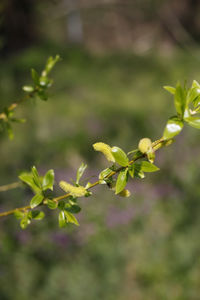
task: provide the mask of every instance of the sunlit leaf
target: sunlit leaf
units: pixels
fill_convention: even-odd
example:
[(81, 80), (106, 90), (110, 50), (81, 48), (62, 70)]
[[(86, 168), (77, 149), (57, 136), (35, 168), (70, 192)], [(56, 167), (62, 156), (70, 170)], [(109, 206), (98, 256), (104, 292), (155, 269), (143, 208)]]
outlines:
[(42, 203), (42, 202), (44, 198), (45, 197), (41, 194), (36, 194), (31, 200), (30, 205), (32, 209)]
[(60, 211), (58, 218), (59, 223), (59, 227), (61, 228), (66, 227), (67, 223), (66, 225), (66, 219), (65, 212), (64, 211)]
[(125, 152), (120, 148), (116, 146), (115, 146), (111, 148), (112, 155), (114, 156), (115, 160), (119, 165), (123, 166), (127, 166), (129, 161), (129, 160)]
[(192, 127), (199, 129), (200, 129), (200, 117), (194, 117), (190, 116), (192, 117), (187, 118), (187, 120), (186, 120), (188, 124)]
[(180, 83), (178, 82), (176, 86), (175, 96), (174, 97), (174, 101), (177, 113), (181, 116), (183, 115), (185, 109), (186, 101), (186, 93), (185, 89), (181, 87)]
[(163, 138), (166, 139), (170, 139), (177, 135), (181, 132), (182, 129), (184, 124), (183, 125), (183, 121), (176, 117), (173, 117), (169, 119), (166, 126), (163, 134)]
[(73, 214), (65, 210), (64, 212), (66, 217), (67, 223), (72, 223), (78, 226), (79, 226), (78, 220), (77, 220)]
[(54, 169), (53, 171), (52, 169), (48, 171), (43, 178), (42, 185), (42, 187), (44, 191), (48, 189), (53, 190), (54, 180)]
[(82, 163), (78, 169), (77, 171), (76, 180), (76, 184), (79, 184), (79, 182), (83, 174), (87, 167), (87, 164)]
[(140, 165), (141, 170), (144, 172), (155, 172), (161, 169), (158, 168), (158, 167), (151, 163), (147, 161), (143, 161), (139, 163), (135, 163), (136, 166), (137, 164)]
[(50, 199), (47, 199), (47, 204), (48, 208), (52, 209), (52, 210), (57, 208), (58, 207), (58, 203)]
[(116, 185), (116, 189), (115, 193), (118, 194), (124, 189), (127, 183), (128, 179), (128, 170), (127, 168), (121, 171), (120, 172), (117, 178)]
[(164, 86), (163, 88), (169, 92), (174, 95), (176, 91), (176, 88), (169, 86)]

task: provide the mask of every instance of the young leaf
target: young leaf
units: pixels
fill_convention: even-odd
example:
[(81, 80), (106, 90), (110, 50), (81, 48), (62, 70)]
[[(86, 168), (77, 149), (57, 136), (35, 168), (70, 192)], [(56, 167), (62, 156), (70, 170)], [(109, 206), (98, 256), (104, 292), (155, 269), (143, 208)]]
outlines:
[(186, 119), (186, 121), (190, 126), (195, 128), (200, 129), (200, 116), (198, 117), (191, 117), (193, 116), (189, 117)]
[(33, 175), (30, 173), (22, 173), (17, 177), (20, 177), (18, 178), (32, 188), (32, 190), (36, 193), (38, 193), (40, 190), (33, 180)]
[(119, 194), (125, 187), (127, 183), (128, 179), (128, 170), (127, 168), (121, 171), (120, 172), (117, 179), (116, 186), (116, 190), (115, 194)]
[(195, 100), (199, 98), (200, 94), (200, 89), (198, 88), (192, 88), (188, 91), (187, 96), (187, 104), (188, 104), (195, 101)]
[(141, 171), (146, 172), (155, 172), (161, 169), (158, 168), (158, 167), (151, 163), (147, 161), (143, 161), (139, 163), (135, 163), (135, 165), (138, 169), (139, 167)]
[(21, 219), (20, 225), (22, 229), (26, 229), (27, 227), (31, 222), (27, 215), (25, 216), (23, 216), (25, 217)]
[(45, 68), (46, 69), (42, 72), (42, 76), (47, 76), (48, 74), (52, 69), (57, 62), (60, 61), (60, 56), (58, 55), (56, 55), (54, 59), (52, 56), (48, 58)]
[(76, 184), (79, 184), (79, 182), (83, 174), (87, 167), (87, 164), (82, 163), (78, 169), (77, 171), (76, 180)]
[(59, 209), (64, 211), (65, 207), (66, 204), (64, 200), (62, 200), (58, 202), (58, 207)]
[(76, 205), (78, 204), (73, 204), (67, 203), (65, 206), (65, 210), (71, 213), (75, 213), (75, 214), (80, 212), (81, 210), (80, 206)]
[(42, 194), (36, 194), (31, 200), (30, 205), (32, 209), (39, 205), (43, 201), (44, 197)]
[(41, 76), (39, 79), (39, 83), (41, 87), (47, 87), (49, 83), (49, 79), (45, 76)]
[(41, 189), (41, 184), (40, 180), (39, 175), (35, 166), (33, 166), (31, 172), (32, 170), (33, 180), (34, 182), (39, 189)]
[(35, 69), (31, 69), (31, 74), (33, 81), (36, 86), (39, 85), (39, 76), (36, 70)]
[(99, 175), (99, 179), (101, 184), (106, 184), (106, 177), (114, 171), (110, 168), (107, 168), (103, 170)]
[(9, 139), (11, 140), (15, 137), (14, 136), (13, 130), (10, 123), (8, 121), (6, 124), (6, 127)]
[(175, 106), (177, 113), (181, 116), (183, 116), (185, 108), (186, 102), (186, 93), (185, 89), (181, 87), (180, 83), (178, 82), (176, 86), (176, 89), (174, 99)]
[(17, 210), (14, 212), (14, 217), (15, 215), (16, 219), (22, 219), (24, 216), (24, 212), (20, 211), (21, 210)]
[(20, 118), (11, 118), (10, 121), (17, 123), (25, 123), (26, 121), (26, 119)]
[(23, 91), (24, 91), (28, 93), (30, 93), (34, 91), (34, 87), (32, 86), (24, 86), (22, 87)]
[(148, 160), (152, 165), (155, 159), (155, 153), (153, 149), (152, 148), (147, 152), (147, 156)]
[(32, 211), (29, 212), (32, 219), (38, 220), (42, 220), (45, 216), (44, 212), (36, 210)]
[(61, 228), (66, 227), (67, 223), (66, 225), (66, 219), (65, 212), (64, 211), (60, 211), (58, 219), (59, 223), (59, 227)]
[(130, 165), (128, 169), (129, 174), (133, 179), (134, 177), (134, 167), (135, 163), (134, 165)]
[(48, 189), (53, 190), (54, 180), (54, 169), (53, 171), (52, 169), (48, 171), (43, 178), (42, 185), (43, 191), (47, 190)]
[(164, 86), (163, 88), (169, 92), (174, 95), (176, 90), (176, 88), (169, 86)]
[(48, 198), (47, 203), (48, 208), (52, 209), (52, 210), (57, 208), (58, 207), (58, 203), (50, 199), (49, 200)]
[(48, 96), (46, 92), (45, 93), (44, 89), (42, 89), (38, 91), (37, 94), (40, 99), (44, 101), (47, 101), (48, 100)]
[(144, 172), (141, 170), (141, 164), (139, 163), (135, 163), (132, 165), (134, 173), (134, 177), (143, 179), (145, 176)]
[(168, 121), (166, 126), (164, 130), (163, 137), (165, 139), (170, 139), (177, 135), (181, 132), (182, 129), (184, 124), (183, 125), (183, 121), (176, 117), (171, 117)]
[(116, 146), (115, 146), (111, 148), (112, 155), (114, 156), (115, 160), (119, 165), (124, 166), (124, 167), (128, 165), (129, 160), (125, 152), (120, 148)]
[(79, 224), (77, 220), (73, 214), (65, 210), (64, 212), (68, 223), (72, 223), (78, 226), (79, 226)]

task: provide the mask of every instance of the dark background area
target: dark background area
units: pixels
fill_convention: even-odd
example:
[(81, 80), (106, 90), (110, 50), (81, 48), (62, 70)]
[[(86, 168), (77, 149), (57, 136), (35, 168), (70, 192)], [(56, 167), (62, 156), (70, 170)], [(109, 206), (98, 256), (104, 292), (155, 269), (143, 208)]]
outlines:
[[(17, 124), (14, 128), (15, 139), (11, 142), (6, 135), (0, 134), (0, 185), (15, 182), (21, 170), (29, 170), (34, 164), (42, 174), (52, 167), (55, 171), (57, 184), (61, 179), (68, 181), (75, 178), (76, 171), (82, 161), (89, 165), (85, 177), (93, 181), (101, 170), (108, 165), (101, 154), (93, 152), (92, 144), (99, 140), (128, 151), (136, 148), (141, 137), (149, 137), (153, 140), (160, 138), (167, 119), (175, 113), (172, 96), (162, 89), (162, 85), (175, 85), (178, 80), (190, 84), (193, 79), (199, 80), (200, 1), (189, 0), (163, 1), (77, 1), (16, 1), (0, 0), (0, 110), (23, 96), (22, 85), (31, 83), (30, 71), (31, 67), (41, 71), (49, 55), (61, 54), (62, 59), (53, 72), (54, 84), (51, 90), (51, 97), (47, 103), (37, 99), (21, 105), (16, 114), (27, 119), (26, 124)], [(200, 148), (199, 131), (186, 126), (173, 145), (157, 153), (155, 163), (161, 170), (157, 173), (148, 174), (145, 179), (131, 181), (128, 186), (132, 193), (129, 199), (120, 198), (102, 186), (95, 190), (92, 197), (80, 200), (82, 211), (78, 218), (81, 226), (58, 229), (56, 212), (46, 212), (47, 216), (43, 221), (34, 223), (25, 231), (21, 230), (17, 221), (12, 216), (0, 220), (0, 300), (65, 299), (75, 300), (96, 299), (139, 300), (148, 299), (199, 300), (200, 288), (200, 244), (199, 240), (200, 222), (200, 171), (199, 154)], [(32, 193), (24, 188), (0, 194), (0, 211), (6, 210), (29, 203)]]

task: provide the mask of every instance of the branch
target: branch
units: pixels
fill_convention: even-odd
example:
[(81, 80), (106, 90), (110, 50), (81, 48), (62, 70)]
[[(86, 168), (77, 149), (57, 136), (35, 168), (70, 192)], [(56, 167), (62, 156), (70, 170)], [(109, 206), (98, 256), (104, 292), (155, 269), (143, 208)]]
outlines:
[(32, 98), (36, 96), (42, 100), (44, 101), (48, 100), (48, 98), (47, 89), (52, 85), (53, 81), (48, 76), (50, 72), (53, 68), (56, 63), (61, 59), (58, 55), (55, 58), (51, 57), (48, 59), (44, 69), (41, 73), (41, 75), (40, 75), (33, 69), (31, 70), (31, 74), (33, 82), (33, 86), (23, 86), (23, 90), (27, 93), (24, 97), (17, 101), (13, 103), (9, 106), (5, 108), (3, 112), (0, 113), (0, 131), (2, 131), (6, 130), (8, 133), (10, 139), (14, 138), (13, 137), (13, 133), (11, 124), (14, 122), (23, 123), (25, 122), (25, 120), (16, 118), (13, 117), (14, 111), (20, 104), (27, 101)]
[[(17, 208), (4, 212), (0, 213), (0, 217), (11, 215), (18, 211), (25, 211), (25, 212), (30, 209), (31, 209), (31, 206), (25, 206)], [(57, 203), (62, 200), (70, 197), (71, 195), (72, 194), (68, 193), (54, 198), (51, 200)], [(158, 140), (151, 144), (154, 149), (154, 151), (156, 151), (160, 148), (159, 146), (163, 144), (163, 139), (159, 139), (161, 140)], [(121, 167), (114, 171), (112, 172), (107, 176), (103, 179), (107, 179), (110, 178), (115, 175), (127, 167)], [(136, 161), (147, 156), (144, 154), (142, 154), (136, 158), (132, 160), (128, 163), (129, 166), (133, 165)], [(90, 184), (90, 186), (86, 189), (89, 190), (102, 183), (100, 182), (102, 181), (98, 180), (95, 182)], [(47, 199), (44, 199), (41, 205), (47, 204)], [(1, 190), (2, 186), (1, 188), (0, 186), (0, 192)], [(12, 185), (16, 184), (18, 183), (15, 183)]]
[(22, 183), (18, 181), (19, 182), (16, 182), (9, 184), (1, 186), (0, 187), (0, 192), (4, 192), (9, 190), (17, 188), (22, 186)]
[[(20, 225), (23, 230), (30, 224), (32, 219), (41, 220), (44, 216), (44, 212), (35, 209), (36, 207), (47, 206), (51, 209), (60, 209), (58, 217), (60, 227), (64, 227), (69, 223), (80, 225), (74, 215), (82, 210), (77, 203), (78, 197), (89, 197), (92, 193), (89, 191), (99, 184), (105, 184), (119, 195), (125, 197), (130, 197), (130, 192), (125, 189), (129, 177), (141, 179), (145, 177), (144, 172), (154, 172), (160, 169), (153, 164), (155, 159), (155, 152), (162, 147), (168, 146), (174, 141), (174, 137), (178, 135), (182, 130), (185, 123), (195, 128), (200, 129), (200, 84), (194, 80), (190, 89), (177, 83), (176, 87), (165, 86), (164, 88), (174, 96), (174, 103), (176, 111), (176, 115), (169, 118), (162, 134), (162, 138), (152, 143), (149, 138), (143, 138), (139, 141), (138, 148), (133, 150), (126, 154), (122, 149), (116, 146), (112, 147), (102, 142), (98, 142), (93, 145), (94, 150), (102, 152), (107, 160), (112, 162), (113, 164), (99, 173), (99, 180), (92, 183), (88, 182), (85, 186), (81, 186), (79, 182), (87, 166), (83, 162), (77, 171), (76, 181), (71, 184), (64, 181), (59, 181), (60, 188), (66, 193), (54, 198), (50, 192), (54, 187), (54, 170), (50, 170), (43, 176), (39, 176), (36, 167), (32, 167), (31, 172), (20, 174), (19, 179), (24, 183), (30, 187), (35, 194), (31, 200), (30, 205), (17, 208), (0, 213), (0, 217), (2, 217), (14, 214), (16, 218), (21, 220)], [(53, 83), (47, 76), (54, 65), (59, 59), (59, 55), (54, 58), (50, 57), (40, 77), (36, 71), (32, 69), (32, 78), (34, 82), (34, 86), (24, 86), (23, 89), (28, 93), (27, 97), (9, 106), (4, 112), (0, 114), (0, 121), (4, 122), (10, 132), (10, 121), (17, 121), (12, 116), (13, 111), (19, 104), (36, 94), (43, 100), (47, 100), (46, 89)], [(0, 187), (0, 191), (5, 191), (17, 187), (21, 183), (15, 183)], [(132, 154), (131, 160), (127, 157)]]

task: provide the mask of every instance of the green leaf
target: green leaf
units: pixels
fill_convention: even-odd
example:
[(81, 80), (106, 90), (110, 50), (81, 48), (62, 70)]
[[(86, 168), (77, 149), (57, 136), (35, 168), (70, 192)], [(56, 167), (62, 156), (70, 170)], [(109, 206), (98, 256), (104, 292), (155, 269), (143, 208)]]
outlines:
[(147, 153), (147, 155), (148, 161), (152, 164), (154, 162), (155, 158), (155, 153), (153, 149), (154, 148), (150, 149)]
[(28, 93), (30, 93), (34, 91), (34, 87), (32, 86), (24, 86), (22, 87), (23, 91), (24, 91)]
[(141, 169), (141, 163), (134, 163), (132, 166), (132, 171), (130, 168), (129, 173), (130, 175), (130, 171), (133, 175), (133, 177), (134, 177), (142, 179), (146, 176), (145, 175), (144, 173)]
[(114, 171), (110, 168), (107, 168), (103, 170), (99, 175), (99, 179), (101, 184), (106, 184), (106, 182), (108, 178), (106, 178), (107, 176), (113, 172)]
[(200, 129), (200, 117), (188, 117), (186, 120), (186, 121), (190, 126), (195, 128)]
[(47, 203), (48, 208), (52, 209), (52, 210), (57, 208), (58, 207), (58, 203), (50, 199), (49, 200), (48, 198)]
[(87, 164), (82, 163), (78, 169), (77, 171), (76, 178), (76, 184), (79, 184), (79, 182), (83, 174), (87, 167)]
[(196, 88), (200, 89), (200, 84), (195, 80), (193, 80), (192, 84), (192, 88)]
[(113, 146), (111, 150), (113, 157), (114, 157), (116, 162), (120, 165), (125, 167), (126, 166), (128, 165), (129, 160), (125, 152), (120, 148), (116, 146), (114, 146), (114, 148)]
[(128, 169), (129, 174), (133, 179), (134, 177), (134, 165), (130, 165)]
[(169, 86), (164, 86), (163, 88), (169, 92), (174, 95), (176, 91), (176, 88)]
[(78, 220), (77, 220), (73, 214), (65, 210), (64, 212), (68, 223), (72, 223), (78, 226), (79, 226)]
[(49, 84), (49, 79), (45, 76), (41, 76), (39, 80), (39, 83), (41, 87), (47, 87)]
[(40, 190), (33, 180), (33, 175), (30, 173), (22, 173), (17, 177), (20, 177), (18, 178), (32, 188), (32, 190), (36, 193), (38, 193)]
[(43, 90), (39, 90), (37, 93), (38, 96), (41, 100), (46, 101), (48, 100), (48, 96), (46, 92)]
[(46, 76), (52, 69), (59, 60), (60, 62), (60, 56), (58, 55), (56, 55), (54, 59), (52, 56), (48, 58), (45, 68), (45, 69), (42, 73), (43, 76)]
[(27, 227), (31, 222), (29, 218), (28, 219), (27, 214), (25, 217), (21, 219), (20, 225), (22, 229), (26, 229)]
[(39, 175), (35, 166), (33, 166), (31, 171), (32, 171), (33, 178), (34, 182), (39, 189), (41, 189), (42, 185), (41, 187), (41, 183), (40, 180)]
[(42, 202), (44, 198), (45, 197), (41, 194), (36, 194), (31, 200), (30, 205), (32, 209), (37, 206), (41, 203), (42, 203)]
[(13, 130), (10, 124), (10, 123), (7, 122), (6, 125), (8, 136), (11, 141), (14, 137)]
[(196, 101), (197, 97), (198, 99), (200, 95), (200, 89), (198, 88), (193, 88), (189, 90), (187, 96), (187, 104), (188, 104), (192, 102)]
[(42, 220), (45, 216), (44, 212), (36, 210), (32, 211), (29, 212), (32, 218), (36, 220)]
[(158, 168), (158, 167), (151, 163), (147, 161), (143, 161), (139, 163), (135, 163), (136, 167), (138, 165), (140, 167), (141, 171), (146, 172), (155, 172), (161, 169)]
[(66, 219), (65, 212), (64, 211), (60, 211), (58, 218), (59, 223), (59, 227), (61, 228), (66, 227), (67, 223), (66, 225)]
[(180, 83), (178, 81), (176, 88), (174, 100), (175, 106), (177, 113), (181, 116), (183, 116), (185, 108), (186, 102), (186, 93), (185, 89), (181, 87)]
[(68, 203), (65, 205), (65, 210), (71, 213), (75, 213), (75, 214), (80, 212), (81, 211), (81, 207), (76, 204), (72, 204)]
[(195, 109), (200, 105), (200, 95), (194, 99), (192, 103)]
[(65, 204), (66, 204), (64, 200), (61, 200), (60, 202), (59, 200), (58, 207), (60, 210), (64, 210), (65, 208)]
[(137, 150), (133, 156), (133, 158), (131, 159), (135, 160), (141, 157), (142, 155), (141, 151)]
[(21, 123), (25, 123), (26, 121), (26, 119), (20, 118), (12, 118), (10, 119), (12, 122)]
[(117, 178), (116, 185), (116, 190), (115, 194), (119, 194), (125, 187), (127, 183), (128, 179), (128, 170), (127, 168), (121, 171), (120, 172)]
[(31, 74), (33, 81), (36, 86), (39, 85), (39, 76), (36, 70), (35, 69), (31, 69)]
[(16, 219), (22, 219), (24, 216), (24, 212), (20, 211), (21, 210), (17, 210), (14, 212), (14, 217), (15, 215)]
[(163, 137), (165, 139), (170, 139), (179, 134), (181, 131), (183, 127), (184, 123), (179, 118), (175, 117), (171, 117), (168, 121), (166, 126), (164, 130)]
[(47, 190), (48, 189), (53, 190), (54, 180), (54, 169), (53, 171), (52, 169), (48, 171), (43, 178), (42, 185), (43, 191)]

